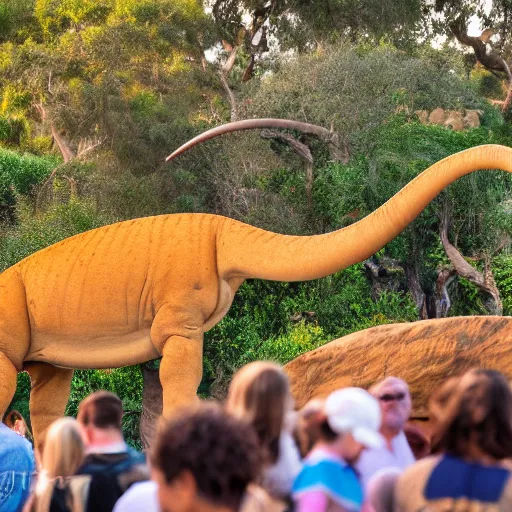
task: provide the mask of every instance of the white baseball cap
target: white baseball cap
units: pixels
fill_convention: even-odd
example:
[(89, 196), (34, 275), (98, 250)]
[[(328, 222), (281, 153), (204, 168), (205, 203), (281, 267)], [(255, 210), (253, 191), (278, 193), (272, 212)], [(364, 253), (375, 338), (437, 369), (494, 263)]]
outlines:
[(335, 391), (328, 396), (324, 405), (324, 412), (327, 418), (328, 424), (333, 431), (340, 434), (344, 433), (348, 433), (352, 434), (353, 438), (367, 448), (381, 448), (384, 444), (384, 439), (379, 432), (382, 419), (380, 407), (378, 402), (370, 393), (360, 388), (350, 387)]

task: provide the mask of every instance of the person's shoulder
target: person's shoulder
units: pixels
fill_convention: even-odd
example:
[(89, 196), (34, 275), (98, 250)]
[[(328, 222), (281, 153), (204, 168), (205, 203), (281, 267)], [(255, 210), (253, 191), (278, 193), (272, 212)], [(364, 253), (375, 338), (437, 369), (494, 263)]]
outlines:
[(286, 503), (271, 497), (265, 489), (255, 484), (250, 484), (247, 489), (242, 503), (240, 507), (240, 512), (284, 512), (287, 508)]
[(412, 465), (405, 469), (403, 473), (398, 478), (395, 487), (395, 510), (399, 511), (420, 510), (425, 503), (424, 490), (428, 480), (434, 469), (441, 460), (440, 456), (436, 455), (427, 457), (416, 462)]
[(338, 488), (344, 492), (351, 489), (359, 489), (361, 486), (356, 472), (353, 468), (342, 461), (329, 458), (320, 458), (307, 461), (302, 468), (293, 485), (292, 493), (298, 493), (321, 485), (328, 488)]
[(158, 499), (157, 494), (158, 490), (157, 485), (154, 481), (149, 480), (149, 481), (134, 483), (118, 500), (112, 512), (121, 512), (128, 511), (132, 512), (136, 511), (155, 512), (159, 510)]
[(130, 459), (133, 463), (140, 464), (145, 464), (146, 462), (146, 454), (128, 446), (127, 449), (127, 453)]
[(29, 463), (33, 465), (34, 463), (34, 455), (31, 443), (26, 439), (10, 429), (2, 423), (0, 423), (0, 454), (3, 456), (11, 453), (15, 454), (18, 461), (24, 456)]
[(399, 479), (399, 483), (402, 482), (413, 481), (417, 479), (422, 476), (428, 476), (437, 464), (440, 462), (441, 458), (439, 455), (433, 455), (421, 459), (405, 469)]

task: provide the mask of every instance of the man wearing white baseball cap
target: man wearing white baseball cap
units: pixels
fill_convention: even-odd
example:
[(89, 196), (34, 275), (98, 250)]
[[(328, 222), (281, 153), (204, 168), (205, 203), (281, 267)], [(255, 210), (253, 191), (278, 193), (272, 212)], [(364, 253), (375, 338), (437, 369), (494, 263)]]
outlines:
[(318, 417), (320, 437), (304, 461), (304, 466), (293, 485), (292, 496), (296, 506), (295, 511), (301, 512), (358, 512), (363, 510), (364, 495), (362, 486), (355, 471), (352, 466), (365, 448), (378, 448), (384, 445), (384, 439), (379, 432), (381, 421), (381, 411), (377, 400), (365, 390), (358, 388), (345, 388), (331, 393), (325, 401), (322, 413)]

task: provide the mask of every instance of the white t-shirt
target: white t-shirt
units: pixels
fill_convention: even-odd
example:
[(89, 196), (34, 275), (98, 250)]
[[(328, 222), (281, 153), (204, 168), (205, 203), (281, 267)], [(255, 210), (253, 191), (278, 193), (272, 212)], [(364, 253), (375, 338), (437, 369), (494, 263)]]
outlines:
[(388, 449), (387, 445), (377, 449), (365, 449), (362, 453), (355, 467), (361, 477), (362, 483), (366, 489), (369, 479), (380, 470), (386, 468), (398, 468), (403, 470), (415, 462), (415, 458), (406, 438), (405, 433), (402, 431), (391, 440), (391, 450)]
[(298, 449), (292, 436), (287, 432), (282, 432), (279, 441), (279, 456), (277, 462), (263, 470), (263, 476), (262, 487), (266, 490), (273, 496), (277, 498), (287, 498), (291, 493), (292, 484), (302, 468), (302, 463)]
[(150, 480), (133, 484), (119, 499), (116, 503), (113, 512), (160, 512), (157, 493), (158, 489), (156, 482)]

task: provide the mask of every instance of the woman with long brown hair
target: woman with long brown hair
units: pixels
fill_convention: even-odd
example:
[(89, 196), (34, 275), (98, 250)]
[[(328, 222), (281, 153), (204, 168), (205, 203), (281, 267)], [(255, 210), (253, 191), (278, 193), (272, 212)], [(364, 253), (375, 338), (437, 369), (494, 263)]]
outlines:
[(236, 417), (252, 425), (257, 434), (265, 463), (261, 485), (274, 497), (284, 499), (289, 497), (293, 482), (301, 468), (299, 452), (291, 434), (288, 422), (292, 409), (293, 402), (290, 392), (288, 379), (282, 368), (276, 364), (268, 362), (254, 362), (245, 366), (237, 372), (231, 383), (226, 404), (227, 411)]
[(406, 470), (397, 483), (395, 510), (399, 512), (417, 512), (425, 510), (436, 510), (464, 512), (475, 510), (492, 510), (503, 512), (512, 510), (512, 476), (508, 459), (512, 459), (512, 393), (508, 382), (501, 373), (491, 370), (471, 370), (458, 379), (450, 379), (432, 398), (429, 406), (434, 425), (432, 450), (436, 455), (423, 459)]

